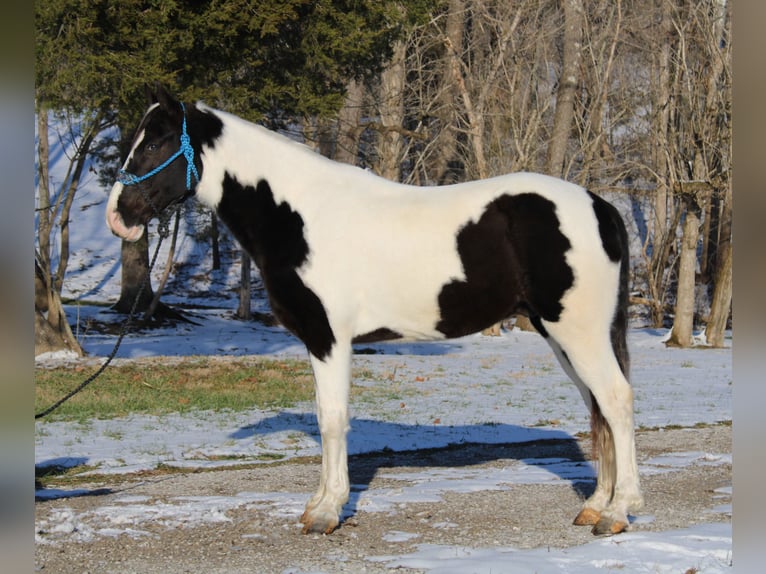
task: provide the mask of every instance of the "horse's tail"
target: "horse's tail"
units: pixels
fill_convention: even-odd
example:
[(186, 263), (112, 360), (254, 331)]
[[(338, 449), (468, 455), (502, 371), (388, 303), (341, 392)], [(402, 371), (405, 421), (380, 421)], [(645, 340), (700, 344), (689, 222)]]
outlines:
[(630, 262), (628, 234), (624, 222), (615, 208), (614, 215), (615, 227), (618, 233), (620, 249), (620, 266), (618, 299), (611, 327), (611, 340), (614, 353), (624, 377), (629, 380), (630, 359), (627, 344), (629, 292), (629, 266)]

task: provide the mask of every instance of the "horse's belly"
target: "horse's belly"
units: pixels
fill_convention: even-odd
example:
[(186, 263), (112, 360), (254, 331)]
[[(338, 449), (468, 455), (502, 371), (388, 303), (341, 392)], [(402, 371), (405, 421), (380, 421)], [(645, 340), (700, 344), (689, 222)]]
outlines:
[(437, 326), (440, 319), (438, 303), (435, 297), (420, 297), (410, 289), (405, 288), (400, 290), (386, 293), (377, 293), (375, 297), (365, 297), (365, 302), (359, 306), (359, 315), (356, 321), (357, 333), (365, 333), (377, 331), (387, 335), (386, 339), (432, 340), (444, 338), (443, 334), (438, 331)]

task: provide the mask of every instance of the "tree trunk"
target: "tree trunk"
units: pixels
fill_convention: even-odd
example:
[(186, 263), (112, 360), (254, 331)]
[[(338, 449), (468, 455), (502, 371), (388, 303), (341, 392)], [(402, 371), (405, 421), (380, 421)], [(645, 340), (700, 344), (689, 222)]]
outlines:
[(732, 255), (731, 232), (731, 205), (732, 195), (731, 186), (729, 186), (723, 200), (723, 209), (720, 220), (720, 235), (716, 261), (715, 284), (711, 305), (710, 314), (706, 329), (706, 335), (708, 344), (715, 347), (723, 347), (726, 327), (731, 308), (732, 292)]
[(239, 305), (237, 311), (237, 318), (244, 320), (250, 320), (252, 316), (251, 307), (251, 259), (247, 251), (241, 250), (241, 280), (239, 292)]
[[(441, 185), (459, 182), (462, 178), (457, 176), (453, 167), (457, 154), (457, 139), (455, 135), (457, 116), (456, 94), (455, 87), (451, 74), (446, 70), (439, 76), (440, 86), (437, 96), (438, 100), (437, 128), (438, 132), (435, 136), (433, 143), (434, 151), (430, 158), (428, 172), (432, 174), (429, 180)], [(464, 0), (450, 0), (446, 17), (445, 34), (452, 45), (461, 45), (463, 40), (465, 24)]]
[(220, 246), (219, 241), (220, 235), (217, 216), (214, 210), (210, 212), (211, 220), (211, 238), (212, 260), (212, 270), (219, 270), (221, 266), (220, 257)]
[(173, 263), (179, 228), (181, 210), (179, 207), (176, 211), (174, 225), (166, 263), (164, 270), (157, 288), (152, 298), (151, 302), (144, 313), (143, 321), (148, 322), (154, 317), (160, 303), (160, 299), (170, 273)]
[(693, 338), (697, 253), (699, 240), (700, 216), (700, 207), (695, 198), (685, 197), (687, 207), (683, 230), (679, 260), (678, 282), (676, 299), (675, 314), (672, 332), (667, 344), (671, 346), (688, 347), (692, 346)]
[(551, 138), (548, 148), (547, 167), (547, 172), (551, 175), (559, 177), (565, 174), (564, 163), (574, 116), (574, 106), (576, 94), (579, 84), (580, 70), (582, 55), (582, 41), (584, 12), (582, 0), (564, 0), (564, 42), (562, 64), (557, 93), (554, 119)]
[[(121, 290), (120, 297), (113, 307), (117, 311), (123, 313), (129, 313), (141, 291), (140, 298), (137, 303), (136, 312), (144, 312), (152, 302), (154, 294), (151, 284), (151, 280), (146, 278), (149, 272), (149, 262), (147, 228), (137, 242), (122, 241), (121, 250), (122, 269), (121, 280)], [(141, 290), (146, 279), (146, 286)]]
[(711, 188), (707, 193), (703, 201), (704, 208), (703, 209), (701, 237), (700, 270), (700, 281), (703, 283), (708, 283), (710, 278), (711, 268), (710, 261), (715, 258), (718, 245), (717, 237), (713, 237), (718, 234), (718, 214), (717, 207), (719, 205)]
[[(621, 0), (615, 0), (613, 12), (604, 24), (605, 31), (609, 29), (610, 35), (609, 39), (598, 40), (599, 44), (603, 43), (604, 49), (599, 45), (595, 46), (591, 45), (589, 50), (593, 57), (592, 73), (586, 90), (594, 95), (592, 102), (591, 109), (583, 112), (586, 128), (583, 133), (581, 146), (583, 150), (582, 168), (577, 182), (584, 187), (589, 187), (589, 182), (595, 173), (595, 180), (600, 180), (599, 174), (601, 166), (605, 163), (612, 163), (614, 158), (607, 142), (607, 135), (604, 129), (604, 117), (607, 112), (610, 92), (612, 71), (616, 60), (617, 48), (621, 37), (622, 19), (622, 9)], [(605, 48), (607, 41), (609, 48)]]
[(60, 238), (60, 245), (59, 260), (55, 276), (52, 285), (60, 294), (62, 287), (69, 260), (70, 250), (70, 237), (69, 228), (70, 214), (76, 193), (79, 188), (81, 179), (85, 165), (93, 143), (100, 130), (101, 114), (97, 114), (89, 123), (83, 123), (84, 133), (73, 158), (74, 166), (65, 193), (62, 188), (63, 201), (59, 218)]
[[(668, 210), (668, 163), (666, 155), (668, 151), (668, 136), (671, 90), (671, 47), (673, 27), (670, 1), (664, 0), (659, 0), (661, 5), (661, 44), (659, 52), (657, 92), (657, 101), (654, 107), (657, 109), (656, 118), (654, 154), (653, 160), (657, 174), (657, 185), (653, 202), (654, 208), (653, 233), (655, 238), (654, 243), (659, 246), (667, 232)], [(655, 248), (655, 252), (659, 254), (662, 250)]]
[(403, 144), (401, 129), (404, 123), (404, 110), (403, 91), (406, 78), (405, 71), (405, 65), (406, 45), (400, 40), (394, 47), (392, 59), (380, 77), (379, 112), (381, 127), (377, 145), (378, 159), (377, 173), (390, 181), (400, 181)]
[(357, 165), (359, 138), (362, 130), (361, 123), (364, 95), (364, 86), (362, 82), (352, 79), (346, 86), (346, 95), (343, 106), (338, 115), (338, 126), (334, 158), (337, 161), (353, 165)]
[(34, 326), (35, 334), (35, 342), (34, 353), (36, 357), (44, 353), (66, 350), (70, 350), (59, 332), (55, 330), (47, 320), (41, 311), (35, 309), (35, 322)]
[(50, 201), (49, 163), (48, 118), (48, 110), (42, 101), (37, 112), (38, 130), (38, 172), (39, 176), (38, 187), (38, 204), (37, 208), (38, 216), (37, 237), (40, 269), (45, 276), (46, 288), (51, 283), (50, 244), (50, 237), (52, 226), (52, 217)]
[[(715, 206), (710, 206), (715, 195), (712, 186), (708, 192), (708, 206), (711, 217), (706, 221), (708, 228), (704, 239), (712, 244), (708, 250), (703, 251), (701, 264), (704, 274), (708, 261), (715, 261), (715, 281), (710, 313), (706, 331), (708, 343), (713, 346), (719, 347), (723, 346), (727, 320), (730, 312), (732, 292), (731, 213), (732, 194), (727, 162), (730, 155), (726, 151), (710, 154), (719, 161), (710, 161), (711, 167), (704, 175), (722, 181), (726, 191), (720, 202), (715, 202)], [(728, 45), (728, 32), (731, 4), (720, 0), (716, 4), (712, 19), (710, 72), (707, 78), (705, 106), (703, 120), (707, 133), (702, 142), (714, 149), (726, 150), (730, 144), (729, 131), (720, 129), (722, 114), (720, 92), (726, 93), (730, 87), (728, 80), (729, 74), (724, 73), (730, 53), (720, 47)], [(708, 172), (713, 170), (717, 173), (711, 177)], [(697, 155), (702, 155), (703, 150), (699, 150)], [(722, 186), (718, 182), (716, 187)]]
[(472, 177), (483, 179), (488, 177), (489, 170), (484, 147), (484, 116), (474, 105), (473, 98), (466, 83), (462, 68), (463, 68), (460, 50), (460, 45), (455, 46), (449, 37), (445, 37), (444, 41), (447, 52), (448, 63), (451, 76), (463, 105), (468, 124), (467, 129), (468, 137), (473, 152), (474, 166)]
[(666, 0), (659, 0), (659, 44), (656, 50), (657, 64), (656, 82), (652, 91), (652, 107), (655, 111), (653, 122), (653, 132), (655, 136), (650, 147), (651, 161), (654, 168), (656, 184), (652, 200), (653, 216), (649, 221), (649, 227), (645, 250), (652, 249), (648, 257), (647, 284), (651, 302), (650, 308), (651, 324), (655, 327), (662, 327), (665, 317), (665, 304), (668, 276), (666, 270), (669, 264), (670, 251), (676, 240), (675, 236), (681, 214), (681, 208), (673, 203), (674, 211), (670, 212), (669, 207), (671, 182), (676, 179), (671, 158), (676, 155), (671, 149), (670, 133), (672, 106), (671, 94), (675, 93), (673, 84), (671, 56), (676, 39), (672, 16), (672, 4)]
[(725, 332), (731, 309), (732, 293), (732, 250), (731, 243), (727, 241), (726, 245), (719, 248), (718, 255), (719, 259), (715, 276), (715, 286), (712, 299), (710, 315), (706, 330), (706, 337), (709, 345), (715, 347), (724, 347)]
[(59, 294), (56, 290), (52, 289), (36, 257), (35, 262), (35, 356), (42, 353), (63, 350), (69, 350), (74, 352), (79, 356), (83, 356), (84, 352), (75, 337), (67, 320)]

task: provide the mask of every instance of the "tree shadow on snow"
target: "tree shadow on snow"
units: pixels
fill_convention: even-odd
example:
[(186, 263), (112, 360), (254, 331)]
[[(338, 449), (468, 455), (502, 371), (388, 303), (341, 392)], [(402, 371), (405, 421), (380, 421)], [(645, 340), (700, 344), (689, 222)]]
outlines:
[[(596, 473), (576, 439), (567, 432), (548, 428), (526, 427), (508, 424), (448, 425), (413, 425), (376, 420), (352, 418), (348, 441), (351, 494), (342, 514), (343, 519), (356, 514), (362, 493), (368, 490), (372, 481), (382, 468), (465, 468), (491, 462), (520, 462), (531, 468), (518, 470), (519, 483), (525, 483), (525, 473), (534, 475), (528, 482), (539, 482), (541, 477), (547, 483), (559, 480), (566, 484), (583, 500), (595, 491)], [(321, 443), (316, 416), (312, 413), (298, 413), (282, 412), (254, 424), (242, 427), (228, 436), (232, 439), (241, 440), (283, 431), (305, 433)], [(319, 465), (317, 471), (317, 483), (319, 479)]]
[(44, 461), (35, 464), (35, 500), (38, 501), (80, 497), (87, 496), (100, 496), (113, 493), (112, 489), (106, 488), (89, 489), (83, 488), (77, 488), (69, 490), (58, 488), (49, 488), (44, 485), (44, 479), (53, 476), (60, 476), (69, 472), (73, 469), (87, 464), (88, 459), (84, 457), (64, 457)]

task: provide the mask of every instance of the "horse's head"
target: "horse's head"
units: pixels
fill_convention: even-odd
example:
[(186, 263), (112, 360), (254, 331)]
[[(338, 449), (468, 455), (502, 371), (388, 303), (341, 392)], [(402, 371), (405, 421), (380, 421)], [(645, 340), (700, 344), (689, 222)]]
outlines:
[(128, 241), (136, 241), (141, 237), (145, 224), (169, 206), (182, 201), (192, 195), (201, 176), (200, 141), (188, 133), (190, 115), (198, 116), (202, 113), (193, 106), (185, 106), (161, 88), (155, 93), (150, 93), (151, 104), (139, 125), (129, 154), (110, 193), (106, 215), (107, 223), (114, 234)]

